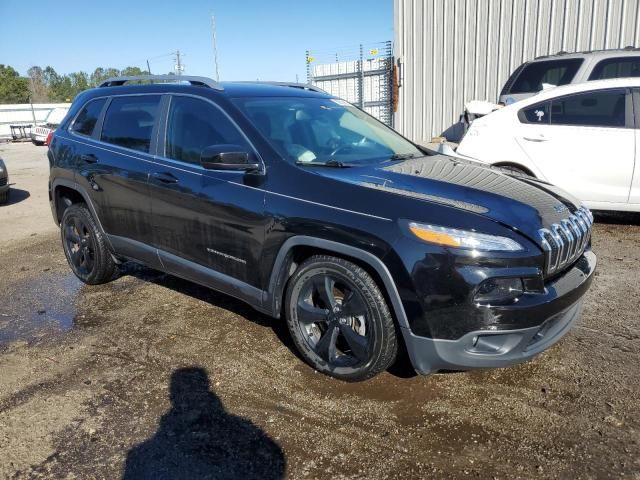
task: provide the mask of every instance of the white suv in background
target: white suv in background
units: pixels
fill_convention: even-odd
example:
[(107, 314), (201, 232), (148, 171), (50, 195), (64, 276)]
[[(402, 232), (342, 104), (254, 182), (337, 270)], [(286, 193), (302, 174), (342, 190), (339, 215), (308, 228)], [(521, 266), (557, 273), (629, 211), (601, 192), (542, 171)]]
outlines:
[(569, 53), (561, 52), (555, 55), (540, 57), (524, 63), (513, 72), (505, 84), (500, 94), (499, 103), (507, 105), (529, 97), (547, 88), (569, 84), (582, 83), (587, 81), (629, 77), (640, 77), (640, 48), (627, 47), (622, 49)]
[(457, 149), (458, 155), (527, 174), (560, 186), (580, 199), (591, 209), (602, 210), (640, 211), (640, 78), (622, 78), (590, 82), (554, 88), (505, 107), (474, 121)]

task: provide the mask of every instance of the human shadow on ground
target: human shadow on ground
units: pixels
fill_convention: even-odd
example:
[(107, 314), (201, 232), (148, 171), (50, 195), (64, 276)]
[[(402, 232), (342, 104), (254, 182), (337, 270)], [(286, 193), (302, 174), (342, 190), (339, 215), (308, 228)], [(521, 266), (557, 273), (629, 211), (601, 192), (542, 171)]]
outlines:
[(211, 388), (208, 374), (203, 368), (191, 367), (176, 369), (171, 376), (170, 387), (171, 409), (161, 417), (157, 432), (150, 438), (129, 450), (122, 480), (239, 479), (280, 479), (284, 477), (286, 465), (285, 456), (280, 446), (261, 429), (248, 420), (228, 413), (220, 399)]
[(7, 203), (3, 205), (0, 203), (0, 207), (5, 206), (16, 204), (21, 202), (25, 200), (30, 197), (30, 193), (28, 191), (11, 187), (10, 187), (9, 191), (9, 195)]

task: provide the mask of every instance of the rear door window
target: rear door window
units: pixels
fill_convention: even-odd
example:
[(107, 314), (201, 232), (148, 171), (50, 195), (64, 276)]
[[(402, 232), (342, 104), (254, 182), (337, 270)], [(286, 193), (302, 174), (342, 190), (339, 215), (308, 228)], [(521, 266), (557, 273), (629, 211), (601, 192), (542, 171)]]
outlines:
[(546, 86), (557, 86), (571, 83), (581, 65), (584, 60), (573, 58), (575, 59), (554, 60), (534, 62), (525, 66), (513, 83), (508, 93), (514, 94), (525, 93), (534, 93), (542, 90)]
[(599, 62), (595, 67), (589, 77), (589, 80), (594, 80), (615, 78), (640, 77), (640, 56), (636, 57), (626, 57), (605, 59)]
[(111, 102), (106, 113), (102, 129), (101, 140), (108, 143), (143, 152), (148, 153), (150, 149), (153, 127), (156, 120), (161, 99), (161, 95), (142, 95), (140, 96), (132, 96), (114, 97)]
[(165, 157), (199, 165), (201, 152), (205, 147), (222, 144), (247, 146), (247, 142), (242, 134), (222, 111), (211, 103), (196, 98), (183, 96), (172, 96), (167, 123)]
[(72, 131), (80, 135), (91, 136), (104, 105), (107, 99), (103, 98), (89, 101), (81, 110), (77, 116), (71, 128)]
[(624, 127), (626, 123), (626, 91), (622, 89), (616, 90), (601, 90), (577, 94), (552, 100), (551, 105), (551, 125), (559, 125), (591, 126), (612, 127)]

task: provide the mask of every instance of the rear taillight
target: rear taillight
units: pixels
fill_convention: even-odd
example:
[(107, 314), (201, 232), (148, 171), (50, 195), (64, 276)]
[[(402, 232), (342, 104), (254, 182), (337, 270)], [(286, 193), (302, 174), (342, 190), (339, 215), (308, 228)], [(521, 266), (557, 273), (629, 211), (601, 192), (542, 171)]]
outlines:
[(49, 132), (45, 141), (44, 144), (48, 146), (49, 145), (50, 145), (53, 139), (55, 130), (54, 132), (53, 130)]

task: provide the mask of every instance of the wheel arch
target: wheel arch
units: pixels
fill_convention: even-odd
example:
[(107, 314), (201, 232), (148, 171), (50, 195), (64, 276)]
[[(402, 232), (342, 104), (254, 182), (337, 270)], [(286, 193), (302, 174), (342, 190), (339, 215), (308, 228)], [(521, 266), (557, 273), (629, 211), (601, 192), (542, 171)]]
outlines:
[(56, 222), (59, 226), (64, 212), (69, 205), (81, 202), (86, 204), (89, 210), (102, 234), (104, 234), (110, 249), (113, 250), (110, 240), (103, 227), (94, 205), (88, 193), (80, 185), (73, 181), (64, 179), (55, 179), (52, 184), (52, 194), (53, 210)]
[(272, 268), (264, 304), (272, 313), (274, 317), (279, 318), (281, 313), (283, 301), (288, 280), (293, 274), (297, 265), (303, 260), (314, 254), (324, 254), (333, 255), (356, 263), (367, 271), (379, 285), (385, 298), (390, 304), (391, 310), (400, 328), (410, 328), (396, 285), (390, 272), (382, 260), (374, 254), (356, 247), (329, 240), (306, 236), (294, 236), (285, 241), (281, 247)]

